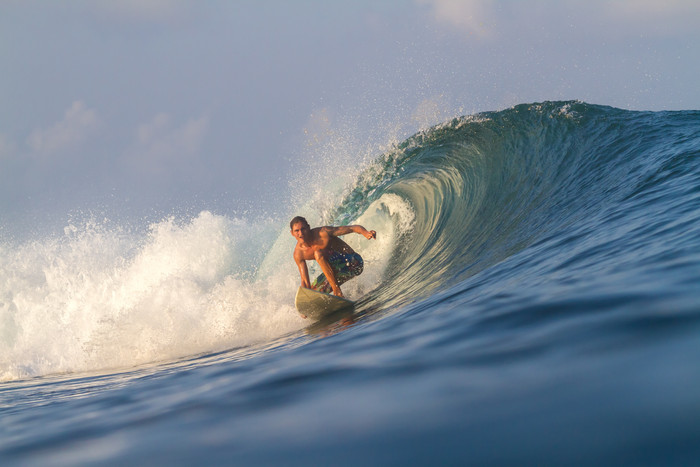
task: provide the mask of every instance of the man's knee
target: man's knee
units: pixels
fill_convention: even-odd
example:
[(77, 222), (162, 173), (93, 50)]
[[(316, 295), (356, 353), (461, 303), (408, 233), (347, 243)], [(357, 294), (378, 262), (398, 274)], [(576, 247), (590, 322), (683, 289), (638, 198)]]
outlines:
[(352, 273), (355, 275), (359, 275), (363, 272), (363, 268), (364, 264), (363, 260), (359, 255), (355, 255), (352, 262), (348, 264)]

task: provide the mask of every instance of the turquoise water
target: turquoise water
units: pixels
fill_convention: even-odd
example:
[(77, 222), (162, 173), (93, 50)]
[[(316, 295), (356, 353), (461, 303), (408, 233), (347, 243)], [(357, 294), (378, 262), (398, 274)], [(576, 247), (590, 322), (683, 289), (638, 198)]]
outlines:
[(62, 235), (6, 240), (0, 246), (0, 460), (13, 465), (140, 464), (202, 465), (216, 463), (305, 465), (310, 464), (500, 464), (691, 465), (700, 454), (700, 111), (634, 112), (576, 102), (548, 102), (458, 118), (419, 133), (386, 151), (359, 172), (329, 205), (307, 214), (313, 223), (360, 223), (379, 232), (377, 241), (346, 237), (365, 260), (365, 273), (342, 288), (358, 304), (355, 316), (315, 325), (301, 319), (291, 305), (299, 277), (290, 255), (294, 243), (284, 219), (248, 220), (205, 212), (188, 219), (166, 219), (143, 227), (94, 222), (68, 225)]

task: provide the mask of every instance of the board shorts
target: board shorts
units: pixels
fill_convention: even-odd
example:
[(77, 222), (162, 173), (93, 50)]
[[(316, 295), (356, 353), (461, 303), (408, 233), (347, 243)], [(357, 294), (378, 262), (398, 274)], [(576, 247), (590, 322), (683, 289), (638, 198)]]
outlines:
[[(362, 273), (363, 269), (363, 259), (359, 254), (355, 253), (350, 254), (338, 252), (333, 252), (328, 259), (328, 261), (334, 272), (336, 280), (339, 285)], [(311, 284), (311, 289), (330, 294), (333, 292), (331, 285), (322, 272)]]

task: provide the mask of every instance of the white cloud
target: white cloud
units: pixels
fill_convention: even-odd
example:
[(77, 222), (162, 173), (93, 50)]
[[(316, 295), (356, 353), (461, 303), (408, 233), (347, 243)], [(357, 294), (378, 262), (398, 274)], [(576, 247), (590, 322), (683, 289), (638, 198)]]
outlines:
[(179, 126), (173, 125), (171, 116), (166, 113), (159, 113), (151, 121), (139, 126), (136, 133), (136, 141), (127, 156), (127, 160), (132, 164), (148, 172), (166, 172), (181, 161), (190, 159), (198, 153), (208, 128), (208, 118), (204, 116), (197, 119), (191, 119)]
[(417, 0), (418, 3), (427, 5), (431, 8), (434, 19), (440, 23), (445, 23), (470, 35), (479, 38), (487, 38), (493, 36), (494, 33), (491, 8), (494, 2), (486, 0)]
[(66, 111), (62, 120), (45, 129), (37, 129), (30, 135), (27, 141), (28, 145), (35, 155), (50, 155), (60, 150), (68, 148), (74, 147), (81, 143), (97, 128), (99, 121), (95, 111), (86, 107), (83, 101), (75, 101)]
[[(428, 6), (435, 21), (478, 39), (491, 39), (501, 32), (538, 25), (550, 29), (576, 24), (591, 25), (603, 24), (612, 31), (635, 34), (677, 33), (681, 31), (695, 31), (700, 17), (700, 0), (580, 0), (576, 1), (544, 0), (533, 2), (497, 0), (415, 0), (417, 4)], [(562, 24), (558, 24), (562, 19), (566, 18)]]

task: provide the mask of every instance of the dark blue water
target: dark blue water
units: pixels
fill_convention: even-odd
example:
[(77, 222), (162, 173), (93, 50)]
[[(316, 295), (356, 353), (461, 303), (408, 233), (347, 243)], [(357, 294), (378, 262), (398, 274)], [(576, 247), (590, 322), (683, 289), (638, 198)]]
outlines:
[(0, 246), (3, 273), (0, 294), (0, 462), (13, 465), (135, 464), (352, 465), (458, 464), (463, 465), (695, 465), (700, 459), (700, 111), (634, 112), (576, 102), (551, 102), (455, 119), (411, 137), (371, 162), (343, 191), (341, 199), (317, 216), (324, 223), (359, 222), (378, 231), (378, 241), (354, 244), (366, 259), (365, 273), (343, 290), (359, 303), (355, 314), (333, 322), (311, 324), (296, 316), (291, 303), (297, 283), (285, 218), (257, 222), (254, 236), (243, 221), (206, 213), (185, 221), (169, 219), (140, 230), (106, 225), (68, 225), (63, 236), (7, 241)]

